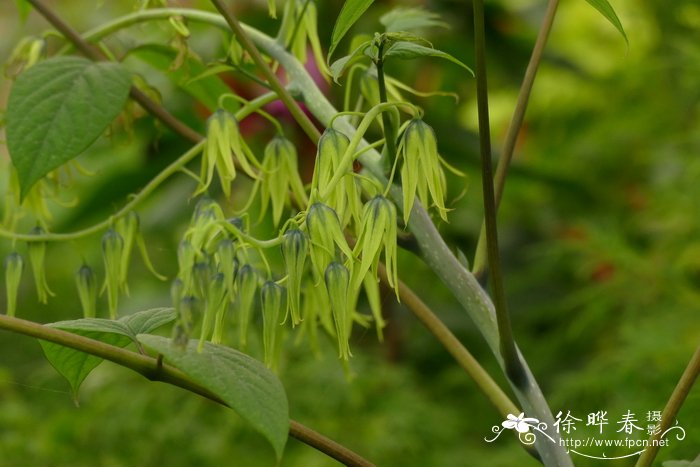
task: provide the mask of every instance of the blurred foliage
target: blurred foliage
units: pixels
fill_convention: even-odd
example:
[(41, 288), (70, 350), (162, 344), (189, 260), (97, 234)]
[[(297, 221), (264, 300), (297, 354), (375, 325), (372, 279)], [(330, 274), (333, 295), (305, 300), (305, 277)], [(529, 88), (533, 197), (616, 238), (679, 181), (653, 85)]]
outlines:
[[(610, 439), (622, 414), (630, 410), (641, 420), (648, 411), (661, 410), (700, 338), (700, 86), (700, 7), (696, 0), (613, 0), (629, 38), (629, 44), (583, 0), (562, 2), (533, 93), (499, 217), (509, 299), (515, 335), (555, 414), (560, 410), (584, 419), (589, 412), (608, 410)], [(377, 344), (373, 331), (355, 332), (353, 378), (348, 381), (332, 350), (315, 356), (305, 345), (289, 345), (280, 373), (289, 395), (292, 417), (351, 447), (381, 465), (421, 466), (534, 465), (510, 436), (489, 444), (483, 440), (501, 419), (452, 360), (415, 319), (387, 296), (384, 301), (390, 322), (384, 345)], [(229, 411), (178, 390), (145, 381), (107, 363), (87, 379), (76, 408), (65, 385), (44, 360), (37, 344), (30, 339), (4, 333), (0, 345), (0, 466), (273, 465), (273, 452)], [(451, 178), (451, 222), (440, 226), (449, 243), (468, 253), (473, 250), (481, 221), (474, 82), (458, 67), (427, 60), (394, 64), (386, 71), (422, 91), (457, 91), (459, 104), (444, 96), (417, 100), (437, 134), (442, 156), (468, 173), (465, 196), (463, 179)], [(186, 147), (164, 131), (156, 146), (147, 141), (160, 129), (147, 119), (138, 123), (133, 133), (98, 143), (79, 159), (97, 175), (78, 180), (79, 208), (56, 210), (55, 230), (72, 230), (104, 218)], [(487, 23), (494, 148), (499, 150), (545, 6), (545, 0), (501, 0), (488, 2)], [(18, 316), (43, 322), (77, 318), (81, 312), (72, 276), (83, 261), (100, 265), (98, 237), (89, 242), (48, 245), (48, 280), (57, 297), (39, 306), (26, 270)], [(177, 242), (193, 207), (187, 201), (195, 183), (184, 176), (171, 179), (139, 211), (154, 262), (161, 271), (175, 271)], [(415, 258), (402, 253), (399, 274), (418, 291), (500, 382), (504, 382), (492, 357), (458, 305)], [(435, 46), (472, 65), (470, 3), (449, 0), (418, 2), (441, 14), (452, 28), (430, 32)], [(700, 389), (694, 388), (678, 417), (688, 436), (660, 450), (659, 460), (694, 459), (699, 453)], [(147, 274), (139, 261), (133, 261), (126, 310), (135, 311), (168, 303), (167, 288)], [(0, 58), (4, 59), (22, 36), (47, 30), (45, 23), (34, 13), (21, 25), (11, 2), (1, 2), (0, 7)], [(123, 1), (85, 8), (82, 2), (59, 2), (60, 13), (82, 31), (114, 15), (130, 11), (133, 2)], [(160, 90), (168, 107), (190, 122), (201, 121), (202, 114), (160, 74), (144, 69), (143, 74)], [(329, 466), (337, 463), (291, 439), (282, 466)], [(193, 27), (192, 47), (207, 60), (222, 46), (221, 35)], [(237, 7), (243, 18), (268, 31), (275, 31), (264, 2)], [(352, 30), (371, 33), (379, 26), (377, 17), (399, 2), (377, 2)], [(170, 34), (165, 27), (142, 26), (138, 32), (155, 43)], [(320, 2), (320, 18), (336, 17), (341, 1)], [(113, 44), (122, 51), (137, 45), (135, 38), (121, 33)], [(254, 122), (249, 133), (261, 148), (267, 134)], [(320, 21), (320, 38), (330, 38), (332, 21)], [(613, 466), (633, 465), (630, 459), (601, 463)], [(10, 242), (1, 241), (0, 258), (11, 250)], [(576, 465), (601, 465), (576, 456)], [(10, 85), (6, 80), (0, 90), (3, 103)], [(3, 165), (0, 189), (4, 194), (7, 182)], [(208, 8), (204, 0), (181, 3)], [(607, 457), (629, 452), (608, 450)]]

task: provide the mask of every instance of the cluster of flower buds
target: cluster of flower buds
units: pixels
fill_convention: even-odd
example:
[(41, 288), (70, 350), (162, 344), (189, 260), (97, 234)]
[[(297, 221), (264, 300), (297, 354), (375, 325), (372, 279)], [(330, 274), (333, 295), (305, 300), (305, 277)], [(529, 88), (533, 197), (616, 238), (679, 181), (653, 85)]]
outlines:
[(201, 163), (200, 184), (196, 194), (205, 192), (213, 180), (214, 172), (218, 174), (224, 194), (230, 197), (231, 182), (236, 178), (236, 163), (238, 163), (242, 170), (253, 179), (257, 179), (255, 168), (259, 169), (260, 165), (241, 135), (238, 123), (234, 116), (224, 109), (219, 109), (210, 116), (207, 122), (207, 138)]
[(307, 197), (298, 171), (297, 152), (292, 142), (280, 135), (271, 140), (265, 148), (260, 182), (261, 200), (261, 218), (267, 212), (268, 204), (272, 204), (272, 217), (275, 226), (279, 225), (290, 191), (296, 199), (297, 205), (304, 206), (307, 202)]
[(316, 166), (312, 183), (312, 191), (320, 193), (327, 193), (323, 201), (339, 213), (341, 224), (344, 228), (352, 218), (356, 223), (360, 221), (361, 203), (359, 188), (354, 174), (350, 170), (341, 178), (340, 182), (331, 187), (331, 182), (349, 145), (349, 140), (344, 134), (329, 127), (324, 132), (319, 140), (316, 161)]
[(403, 162), (401, 170), (401, 178), (403, 190), (403, 202), (404, 220), (407, 224), (415, 199), (416, 191), (421, 202), (426, 206), (434, 204), (443, 220), (447, 220), (446, 216), (447, 210), (444, 203), (446, 181), (437, 149), (437, 143), (434, 130), (421, 119), (413, 119), (405, 129), (400, 142), (399, 149)]

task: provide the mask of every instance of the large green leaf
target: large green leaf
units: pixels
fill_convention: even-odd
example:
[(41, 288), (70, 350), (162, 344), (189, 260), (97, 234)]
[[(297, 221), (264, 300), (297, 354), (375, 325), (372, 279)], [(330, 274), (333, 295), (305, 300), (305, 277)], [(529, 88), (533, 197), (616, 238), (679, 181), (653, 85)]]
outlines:
[(279, 461), (282, 455), (289, 431), (288, 403), (284, 388), (276, 376), (260, 362), (234, 349), (206, 342), (201, 352), (197, 352), (198, 340), (190, 340), (186, 348), (180, 348), (172, 344), (171, 340), (163, 337), (151, 335), (139, 335), (138, 338), (143, 345), (163, 355), (166, 361), (186, 374), (195, 382), (218, 396), (267, 439), (272, 445)]
[(622, 35), (627, 43), (629, 43), (627, 36), (619, 19), (616, 13), (613, 8), (607, 0), (585, 0), (604, 16)]
[(30, 188), (47, 173), (79, 155), (101, 135), (122, 109), (128, 96), (131, 84), (130, 73), (119, 64), (106, 62), (94, 63), (80, 57), (57, 57), (39, 63), (20, 75), (11, 90), (6, 114), (7, 124), (7, 145), (19, 177), (21, 196), (25, 196)]
[(445, 52), (413, 42), (405, 41), (400, 41), (392, 45), (384, 55), (384, 58), (391, 57), (395, 57), (401, 59), (413, 59), (426, 56), (442, 58), (450, 61), (462, 67), (468, 71), (473, 75), (472, 70), (465, 64), (451, 55)]
[[(159, 308), (139, 312), (114, 320), (95, 318), (64, 321), (48, 324), (49, 326), (87, 337), (120, 347), (125, 347), (131, 343), (138, 343), (136, 335), (150, 332), (174, 320), (176, 316), (173, 308)], [(80, 386), (89, 373), (103, 361), (103, 359), (73, 349), (49, 342), (40, 340), (42, 348), (47, 359), (51, 364), (70, 384), (73, 394), (76, 398)]]
[(362, 15), (373, 2), (375, 0), (346, 0), (336, 21), (331, 36), (331, 43), (329, 48), (328, 59), (329, 59), (340, 41), (351, 27)]

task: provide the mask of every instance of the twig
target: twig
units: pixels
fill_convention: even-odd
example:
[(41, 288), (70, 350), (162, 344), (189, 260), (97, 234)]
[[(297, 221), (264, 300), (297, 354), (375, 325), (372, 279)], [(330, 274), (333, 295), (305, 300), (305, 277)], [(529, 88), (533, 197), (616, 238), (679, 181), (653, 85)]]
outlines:
[(506, 373), (513, 383), (518, 386), (524, 383), (524, 372), (519, 360), (512, 331), (503, 282), (499, 251), (495, 200), (492, 169), (486, 65), (486, 54), (484, 16), (484, 0), (479, 0), (473, 1), (476, 67), (477, 104), (478, 112), (484, 212), (486, 230), (488, 258), (490, 267), (490, 275), (500, 343), (500, 351), (504, 361)]
[[(190, 380), (185, 374), (170, 365), (164, 364), (159, 359), (144, 355), (83, 336), (29, 321), (0, 314), (0, 329), (40, 339), (77, 350), (112, 362), (135, 371), (150, 380), (164, 382), (181, 388), (204, 397), (217, 403), (226, 406), (225, 402), (214, 393)], [(290, 435), (308, 445), (349, 466), (365, 467), (374, 465), (354, 452), (296, 421), (290, 420)]]
[(636, 463), (635, 467), (647, 467), (651, 466), (658, 452), (659, 448), (658, 441), (666, 430), (670, 428), (678, 413), (700, 373), (700, 347), (699, 345), (678, 382), (662, 413), (660, 424), (654, 435), (650, 438), (646, 448)]
[[(513, 116), (508, 128), (503, 149), (497, 165), (495, 177), (495, 205), (497, 210), (501, 201), (505, 185), (506, 175), (512, 159), (516, 142), (521, 129), (536, 75), (542, 56), (555, 16), (559, 0), (549, 0), (546, 12), (522, 82)], [(475, 252), (474, 262), (472, 271), (479, 280), (486, 272), (487, 265), (486, 230), (485, 223), (483, 223)]]
[(245, 32), (236, 18), (230, 10), (226, 8), (221, 0), (211, 0), (212, 3), (221, 14), (229, 25), (234, 34), (241, 45), (249, 54), (255, 63), (267, 80), (272, 90), (277, 93), (280, 98), (295, 119), (312, 141), (315, 143), (320, 139), (320, 132), (283, 85), (262, 57), (258, 49)]

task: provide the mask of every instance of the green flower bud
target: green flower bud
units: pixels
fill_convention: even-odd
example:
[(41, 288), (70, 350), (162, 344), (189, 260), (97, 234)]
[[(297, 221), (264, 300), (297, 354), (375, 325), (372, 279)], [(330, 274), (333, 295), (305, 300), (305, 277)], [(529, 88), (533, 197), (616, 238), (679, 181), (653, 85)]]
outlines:
[(215, 321), (220, 315), (224, 314), (228, 304), (227, 296), (228, 289), (224, 274), (220, 272), (213, 276), (209, 282), (208, 292), (206, 296), (205, 305), (205, 311), (202, 324), (198, 349), (199, 353), (203, 349), (204, 341), (208, 338)]
[(148, 270), (155, 276), (161, 280), (166, 280), (166, 277), (158, 273), (155, 269), (149, 257), (143, 236), (140, 230), (140, 220), (138, 214), (133, 211), (129, 211), (126, 215), (122, 217), (117, 221), (116, 230), (124, 240), (124, 245), (122, 257), (120, 284), (121, 289), (128, 294), (128, 288), (127, 277), (134, 245), (137, 245), (142, 258)]
[(401, 170), (403, 197), (404, 220), (407, 224), (416, 194), (424, 205), (430, 206), (429, 193), (443, 220), (447, 220), (446, 215), (447, 210), (444, 205), (445, 187), (445, 177), (440, 162), (435, 134), (432, 128), (420, 119), (414, 119), (409, 124), (403, 134), (400, 145), (400, 152), (404, 160)]
[(285, 262), (287, 277), (287, 286), (289, 293), (289, 302), (293, 326), (298, 325), (301, 321), (300, 307), (301, 289), (301, 283), (303, 278), (305, 262), (309, 251), (308, 242), (305, 233), (298, 229), (293, 229), (286, 232), (284, 236), (284, 241), (282, 245), (282, 251)]
[(245, 350), (247, 346), (247, 339), (248, 329), (253, 307), (258, 280), (258, 276), (255, 269), (251, 266), (247, 264), (241, 267), (237, 279), (237, 286), (238, 292), (237, 309), (239, 317), (239, 345), (241, 350)]
[(234, 116), (224, 109), (219, 109), (210, 116), (207, 122), (207, 141), (205, 145), (202, 160), (200, 179), (200, 186), (196, 194), (204, 192), (212, 182), (215, 169), (218, 174), (225, 195), (230, 197), (230, 182), (236, 178), (236, 170), (234, 162), (234, 158), (251, 178), (258, 178), (251, 165), (259, 166), (259, 164), (241, 136), (238, 124)]
[(178, 247), (178, 262), (179, 276), (181, 279), (185, 290), (189, 290), (192, 286), (192, 270), (196, 259), (197, 253), (195, 249), (188, 240), (182, 240)]
[[(28, 248), (29, 250), (29, 257), (32, 268), (33, 276), (39, 302), (47, 304), (49, 295), (54, 296), (54, 294), (50, 289), (46, 280), (45, 271), (45, 264), (46, 242), (29, 242)], [(31, 230), (30, 235), (41, 235), (45, 233), (45, 230), (41, 227), (37, 226)]]
[(180, 316), (180, 309), (179, 309), (184, 293), (185, 289), (184, 284), (182, 280), (178, 278), (172, 281), (170, 289), (171, 302), (175, 311), (176, 316)]
[(173, 329), (173, 342), (177, 347), (184, 348), (186, 347), (193, 327), (193, 317), (196, 312), (197, 302), (196, 298), (191, 296), (186, 296), (181, 299), (178, 307), (176, 308), (179, 310), (177, 321)]
[(9, 316), (15, 316), (16, 310), (17, 298), (24, 264), (21, 256), (16, 251), (8, 255), (4, 261), (5, 271), (5, 276), (7, 303), (7, 310), (6, 314)]
[(233, 289), (234, 285), (235, 276), (237, 272), (237, 261), (235, 257), (235, 253), (234, 242), (229, 239), (225, 239), (220, 241), (217, 247), (216, 256), (218, 267), (224, 275), (224, 280), (227, 288), (231, 290)]
[(211, 277), (213, 272), (212, 267), (209, 262), (201, 261), (194, 264), (192, 268), (193, 290), (195, 297), (199, 299), (204, 300), (208, 291)]
[(266, 281), (261, 290), (261, 300), (263, 316), (263, 339), (265, 359), (265, 365), (272, 369), (276, 368), (281, 340), (281, 333), (280, 322), (287, 306), (286, 301), (286, 289), (272, 281)]
[(325, 283), (327, 289), (336, 330), (336, 336), (339, 348), (339, 357), (346, 361), (352, 356), (349, 346), (349, 340), (351, 332), (352, 322), (352, 318), (349, 293), (350, 272), (343, 264), (336, 262), (330, 263), (325, 272)]
[(312, 187), (320, 193), (328, 193), (324, 201), (337, 212), (342, 214), (341, 225), (346, 226), (352, 216), (359, 220), (360, 200), (360, 195), (354, 175), (350, 170), (342, 177), (342, 181), (334, 186), (330, 186), (331, 181), (349, 145), (349, 139), (342, 133), (329, 127), (324, 132), (319, 140), (316, 161), (316, 165)]
[(118, 293), (122, 277), (121, 272), (122, 258), (124, 247), (124, 240), (115, 230), (110, 228), (102, 237), (102, 244), (103, 258), (105, 269), (105, 283), (102, 289), (107, 291), (110, 315), (111, 319), (116, 319), (117, 313), (118, 297)]
[(327, 206), (321, 203), (315, 203), (308, 209), (306, 219), (309, 235), (311, 242), (311, 259), (316, 271), (321, 276), (330, 262), (337, 260), (336, 247), (348, 258), (352, 257), (352, 253), (343, 234), (338, 218), (334, 210)]
[(265, 213), (271, 201), (274, 225), (278, 225), (287, 200), (287, 195), (290, 188), (300, 206), (307, 202), (306, 194), (298, 171), (297, 152), (292, 142), (285, 138), (279, 136), (272, 139), (268, 144), (265, 149), (262, 167), (263, 176), (261, 182), (261, 218)]
[(384, 247), (388, 284), (396, 290), (398, 282), (397, 251), (396, 239), (397, 233), (396, 228), (397, 217), (396, 210), (392, 202), (382, 196), (377, 196), (365, 204), (363, 211), (362, 226), (355, 248), (355, 256), (362, 255), (359, 267), (354, 270), (353, 294), (358, 292), (361, 284), (367, 274), (371, 269), (376, 280), (377, 274), (377, 268), (382, 247)]
[(127, 276), (130, 263), (131, 254), (139, 232), (139, 227), (140, 221), (137, 213), (130, 210), (127, 214), (119, 219), (116, 224), (116, 230), (123, 240), (123, 249), (121, 258), (120, 275), (120, 287), (128, 294)]
[(96, 317), (97, 287), (97, 279), (91, 267), (85, 264), (77, 270), (75, 277), (78, 294), (83, 312), (84, 318), (92, 318)]

